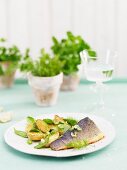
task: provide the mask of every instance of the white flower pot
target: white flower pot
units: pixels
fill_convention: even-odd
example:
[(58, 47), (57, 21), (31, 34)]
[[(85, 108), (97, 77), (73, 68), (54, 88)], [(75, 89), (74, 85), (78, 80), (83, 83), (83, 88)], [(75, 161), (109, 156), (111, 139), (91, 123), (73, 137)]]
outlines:
[(63, 82), (61, 86), (61, 90), (64, 91), (72, 91), (76, 90), (79, 84), (81, 75), (82, 73), (82, 67), (81, 63), (78, 67), (79, 69), (80, 70), (76, 73), (68, 75), (64, 75), (63, 78)]
[(56, 104), (57, 100), (60, 87), (63, 80), (63, 75), (61, 72), (60, 74), (52, 77), (37, 77), (30, 74), (28, 76), (28, 80), (29, 84), (32, 88), (35, 99), (36, 104), (40, 106), (50, 106)]
[(77, 74), (74, 74), (70, 75), (67, 76), (65, 74), (63, 77), (63, 82), (61, 86), (61, 90), (66, 91), (72, 91), (76, 90), (80, 81), (80, 76)]
[[(15, 73), (15, 71), (14, 71), (8, 75), (4, 75), (0, 76), (0, 88), (9, 88), (13, 85)], [(4, 70), (8, 69), (9, 65), (10, 67), (11, 62), (1, 62), (2, 67)]]

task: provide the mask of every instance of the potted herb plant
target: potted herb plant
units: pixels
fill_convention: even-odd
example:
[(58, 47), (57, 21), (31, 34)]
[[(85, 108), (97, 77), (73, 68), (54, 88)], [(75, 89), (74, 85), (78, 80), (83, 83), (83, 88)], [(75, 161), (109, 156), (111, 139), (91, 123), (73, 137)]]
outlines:
[[(58, 94), (61, 84), (63, 80), (63, 75), (61, 72), (63, 66), (63, 62), (59, 60), (58, 56), (56, 56), (56, 55), (52, 57), (48, 54), (46, 53), (44, 49), (42, 49), (41, 52), (41, 56), (36, 60), (32, 60), (29, 55), (26, 55), (24, 61), (22, 62), (20, 67), (21, 71), (24, 71), (28, 73), (28, 81), (33, 91), (33, 93), (35, 97), (36, 104), (40, 106), (48, 106), (53, 105), (55, 104), (57, 100)], [(28, 50), (27, 52), (29, 52)]]
[(0, 40), (1, 45), (0, 46), (0, 88), (9, 87), (11, 87), (13, 83), (15, 73), (18, 66), (18, 64), (21, 58), (21, 55), (19, 50), (17, 46), (14, 46), (8, 47), (4, 44), (6, 40), (2, 38)]
[(74, 36), (71, 32), (67, 32), (67, 38), (60, 41), (59, 41), (54, 37), (52, 38), (53, 42), (53, 46), (51, 48), (54, 54), (58, 55), (60, 60), (63, 61), (64, 61), (64, 65), (63, 70), (62, 70), (64, 74), (63, 81), (61, 88), (63, 90), (75, 90), (77, 87), (79, 83), (80, 79), (80, 69), (81, 59), (79, 53), (84, 50), (86, 50), (90, 56), (94, 58), (96, 56), (96, 52), (92, 50), (89, 44), (85, 42), (81, 36)]

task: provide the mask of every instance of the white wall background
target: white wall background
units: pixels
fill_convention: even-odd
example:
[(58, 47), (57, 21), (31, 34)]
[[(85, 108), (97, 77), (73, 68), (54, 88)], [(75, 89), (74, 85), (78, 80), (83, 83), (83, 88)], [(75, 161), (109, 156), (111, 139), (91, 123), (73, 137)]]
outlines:
[(89, 42), (91, 46), (95, 49), (104, 49), (109, 48), (112, 50), (118, 50), (117, 69), (117, 76), (127, 76), (127, 0), (0, 0), (0, 37), (6, 37), (10, 43), (16, 43), (23, 51), (26, 47), (30, 47), (33, 57), (37, 56), (39, 49), (43, 47), (49, 50), (51, 43), (51, 36), (54, 35), (60, 38), (65, 35), (66, 30), (72, 30), (75, 34), (79, 34), (83, 36), (85, 40)]

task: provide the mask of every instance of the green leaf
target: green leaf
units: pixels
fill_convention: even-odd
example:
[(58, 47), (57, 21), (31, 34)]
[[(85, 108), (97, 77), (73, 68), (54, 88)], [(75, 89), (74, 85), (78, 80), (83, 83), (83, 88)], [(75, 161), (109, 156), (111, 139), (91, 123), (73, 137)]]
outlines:
[(97, 55), (96, 57), (96, 52), (91, 50), (88, 50), (88, 53), (91, 59), (95, 59), (96, 61)]
[(27, 122), (33, 124), (35, 123), (35, 119), (32, 117), (28, 116), (27, 118)]
[(75, 38), (71, 32), (69, 31), (66, 33), (68, 38), (69, 39), (73, 40)]
[(77, 120), (76, 120), (72, 118), (67, 118), (63, 120), (68, 121), (66, 122), (72, 126), (76, 125), (78, 123)]
[(54, 43), (54, 44), (58, 44), (58, 41), (53, 35), (52, 40)]
[(54, 123), (52, 119), (43, 119), (44, 122), (48, 124), (54, 124)]
[(40, 130), (36, 128), (33, 127), (30, 131), (31, 132), (40, 132)]
[(26, 132), (17, 130), (14, 128), (14, 130), (15, 134), (24, 138), (27, 138), (27, 133)]
[(0, 76), (4, 75), (4, 72), (2, 66), (0, 64)]

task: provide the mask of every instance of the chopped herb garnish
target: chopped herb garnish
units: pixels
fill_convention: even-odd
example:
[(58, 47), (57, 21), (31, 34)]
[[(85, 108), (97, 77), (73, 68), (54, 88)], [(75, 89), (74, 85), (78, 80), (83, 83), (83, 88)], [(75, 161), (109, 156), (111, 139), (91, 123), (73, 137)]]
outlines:
[(77, 141), (73, 141), (68, 144), (67, 145), (68, 148), (73, 148), (78, 149), (88, 146), (88, 144), (87, 140), (83, 140), (79, 141), (75, 140)]
[(77, 137), (77, 131), (73, 131), (75, 132), (71, 132), (71, 136), (73, 137)]
[(79, 125), (75, 125), (70, 129), (75, 130), (81, 131), (82, 129)]

